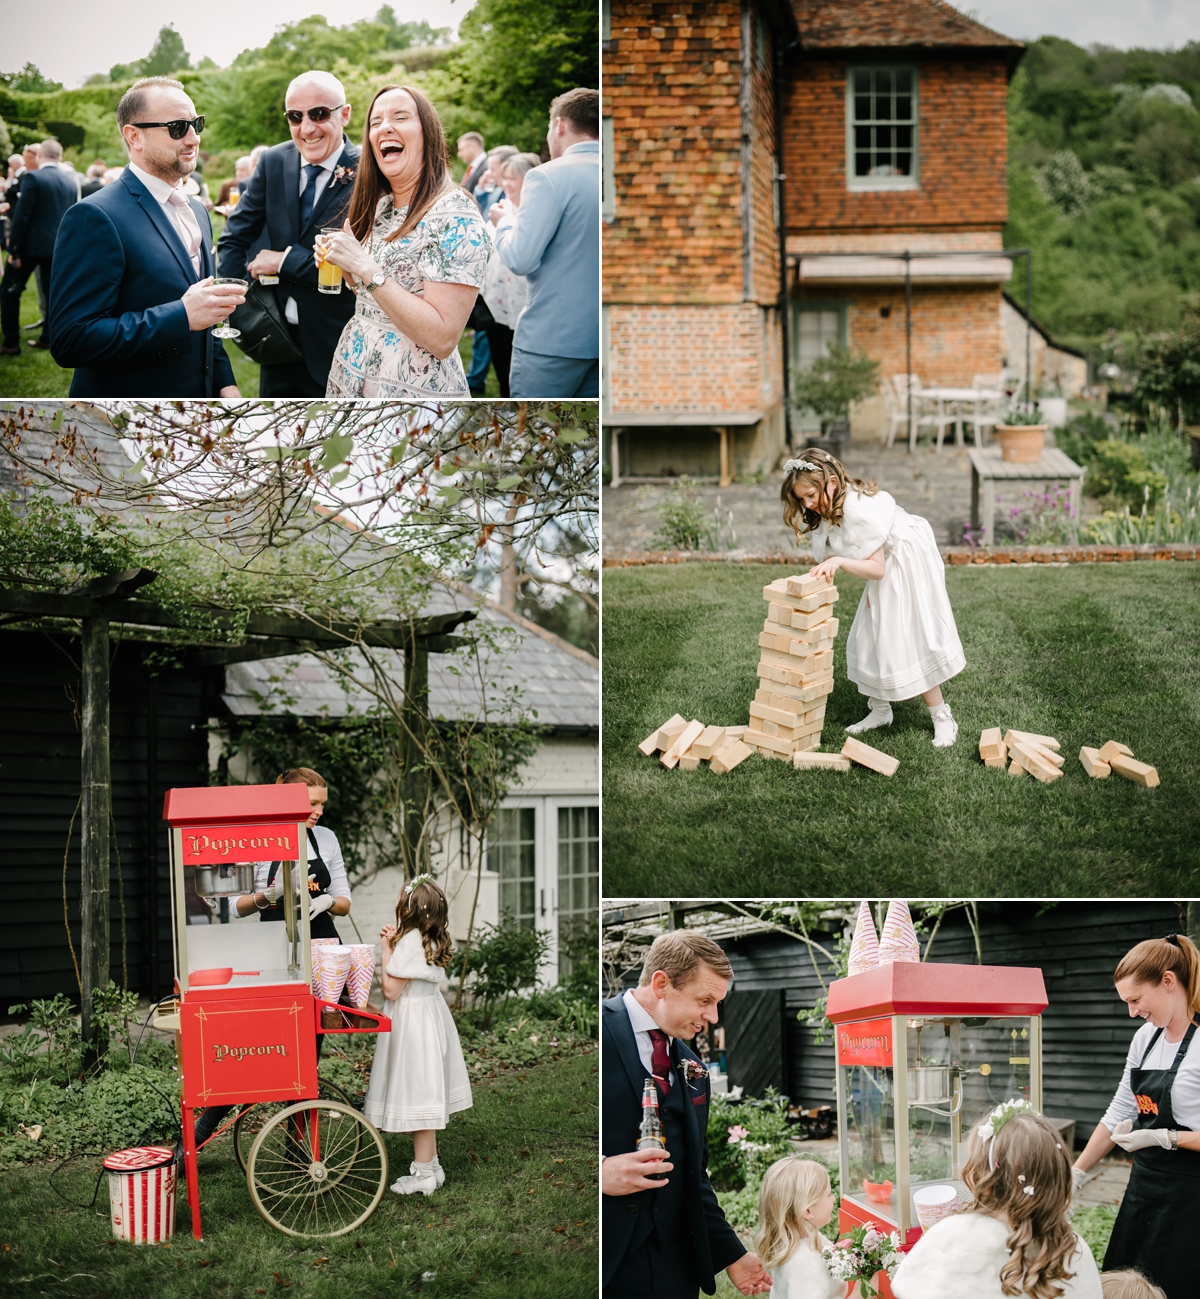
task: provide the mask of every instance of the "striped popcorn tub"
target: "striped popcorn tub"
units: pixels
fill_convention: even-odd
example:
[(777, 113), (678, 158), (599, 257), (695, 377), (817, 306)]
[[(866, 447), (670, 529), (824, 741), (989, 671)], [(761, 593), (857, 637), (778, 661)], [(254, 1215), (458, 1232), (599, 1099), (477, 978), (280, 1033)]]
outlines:
[(110, 1215), (114, 1237), (137, 1244), (161, 1243), (172, 1238), (174, 1233), (176, 1202), (176, 1168), (173, 1149), (160, 1146), (145, 1146), (118, 1151), (105, 1158), (102, 1165), (108, 1172), (110, 1195)]

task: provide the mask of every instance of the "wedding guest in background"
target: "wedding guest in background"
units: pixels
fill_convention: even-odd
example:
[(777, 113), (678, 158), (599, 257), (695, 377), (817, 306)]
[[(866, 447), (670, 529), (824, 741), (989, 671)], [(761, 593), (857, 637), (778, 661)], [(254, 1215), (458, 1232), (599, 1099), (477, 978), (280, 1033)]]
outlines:
[(475, 197), (480, 207), (481, 215), (486, 218), (491, 205), (505, 196), (502, 184), (502, 168), (509, 159), (517, 155), (518, 151), (515, 147), (506, 145), (487, 151), (487, 168), (481, 181), (475, 190)]
[(509, 388), (513, 397), (554, 399), (599, 396), (599, 229), (600, 217), (599, 96), (596, 90), (578, 88), (556, 98), (551, 105), (548, 144), (551, 161), (526, 174), (519, 208), (503, 199), (492, 206), (489, 216), (496, 227), (495, 244), (508, 268), (528, 279), (528, 299), (515, 330)]
[(239, 397), (228, 356), (210, 331), (244, 301), (244, 289), (213, 284), (214, 264), (210, 218), (202, 203), (185, 195), (184, 183), (195, 169), (204, 122), (180, 82), (162, 76), (135, 81), (117, 105), (117, 121), (130, 161), (117, 181), (69, 208), (59, 228), (50, 287), (49, 331), (52, 355), (59, 366), (75, 369), (70, 395), (90, 397)]
[(235, 165), (235, 174), (234, 178), (223, 181), (218, 191), (216, 206), (218, 210), (224, 209), (228, 203), (231, 189), (237, 187), (240, 192), (253, 173), (254, 165), (251, 157), (247, 155), (237, 159)]
[[(492, 249), (481, 294), (492, 319), (485, 327), (491, 363), (496, 372), (500, 395), (505, 398), (510, 395), (510, 371), (513, 337), (518, 318), (526, 303), (527, 285), (525, 277), (517, 275), (509, 269), (497, 251)], [(501, 179), (504, 194), (514, 206), (518, 206), (525, 173), (541, 164), (538, 155), (530, 153), (515, 153), (502, 164)]]
[(292, 139), (264, 151), (226, 223), (219, 246), (220, 274), (244, 278), (279, 276), (278, 296), (293, 340), (303, 356), (302, 362), (260, 367), (261, 397), (317, 397), (325, 394), (331, 360), (341, 331), (355, 310), (352, 294), (321, 294), (313, 255), (314, 241), (322, 228), (341, 226), (348, 212), (360, 150), (344, 134), (352, 113), (341, 81), (326, 70), (302, 73), (287, 88), (284, 111)]
[(484, 145), (484, 137), (476, 132), (467, 132), (457, 140), (457, 155), (467, 168), (461, 184), (463, 189), (473, 194), (486, 169), (487, 163), (487, 156)]
[[(21, 177), (18, 200), (13, 211), (9, 235), (8, 260), (0, 286), (0, 319), (3, 335), (0, 355), (20, 355), (20, 300), (29, 278), (39, 268), (49, 284), (56, 238), (63, 216), (78, 200), (78, 186), (74, 177), (59, 166), (63, 152), (58, 140), (49, 139), (41, 143), (38, 166)], [(46, 348), (50, 344), (44, 316), (40, 338), (29, 342), (33, 348)]]
[(468, 396), (467, 382), (457, 348), (485, 273), (490, 245), (474, 200), (451, 180), (442, 124), (428, 96), (413, 87), (387, 86), (377, 93), (368, 113), (359, 169), (345, 231), (330, 238), (323, 256), (350, 276), (358, 295), (356, 314), (343, 331), (330, 371), (328, 395), (349, 397)]
[(103, 177), (107, 169), (106, 165), (103, 161), (94, 163), (87, 169), (86, 176), (81, 186), (80, 191), (81, 198), (85, 198), (98, 191), (103, 185)]
[[(5, 249), (8, 249), (7, 236), (11, 228), (11, 220), (19, 197), (21, 178), (28, 173), (37, 169), (39, 157), (39, 145), (29, 144), (24, 147), (21, 156), (21, 166), (14, 180), (10, 181), (6, 187), (6, 200), (9, 205), (8, 218), (8, 228), (5, 239)], [(35, 270), (34, 281), (39, 303), (39, 318), (30, 325), (23, 327), (29, 329), (44, 327), (48, 298), (48, 282), (43, 270), (40, 266)]]

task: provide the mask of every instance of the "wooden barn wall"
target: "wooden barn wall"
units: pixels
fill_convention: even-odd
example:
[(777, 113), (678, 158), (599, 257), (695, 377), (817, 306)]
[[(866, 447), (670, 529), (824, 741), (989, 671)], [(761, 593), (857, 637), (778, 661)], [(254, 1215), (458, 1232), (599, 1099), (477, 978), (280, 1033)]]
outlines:
[[(1043, 1018), (1043, 1079), (1046, 1113), (1077, 1121), (1077, 1140), (1085, 1139), (1104, 1112), (1119, 1080), (1135, 1025), (1113, 990), (1112, 974), (1119, 959), (1134, 943), (1184, 927), (1179, 905), (1171, 902), (1063, 903), (1055, 905), (1019, 902), (980, 905), (984, 964), (1039, 966), (1043, 972), (1050, 1004)], [(735, 987), (750, 989), (780, 986), (784, 989), (785, 1068), (786, 1088), (793, 1102), (808, 1106), (833, 1102), (833, 1041), (817, 1046), (814, 1031), (797, 1023), (795, 1012), (813, 1004), (820, 991), (805, 945), (786, 936), (762, 935), (723, 945), (735, 970)], [(966, 964), (976, 962), (974, 939), (961, 913), (954, 913), (944, 922), (935, 940), (931, 961)]]
[[(6, 905), (0, 911), (0, 1014), (13, 1002), (63, 992), (77, 998), (78, 987), (63, 924), (63, 860), (70, 820), (80, 792), (79, 640), (33, 632), (0, 631), (0, 672), (5, 683), (5, 701), (0, 713), (0, 820)], [(129, 986), (148, 996), (167, 995), (173, 976), (166, 832), (161, 819), (163, 792), (172, 786), (207, 784), (207, 718), (216, 706), (222, 673), (165, 670), (153, 680), (144, 663), (142, 646), (114, 642), (111, 675), (111, 752), (114, 819), (124, 897)], [(72, 940), (79, 949), (80, 827), (76, 819), (67, 856), (66, 889)], [(121, 983), (121, 932), (116, 851), (112, 856), (110, 973)], [(148, 719), (156, 712), (156, 779), (148, 785)], [(155, 890), (157, 921), (150, 935), (151, 888)], [(158, 961), (150, 968), (150, 952), (156, 945)]]

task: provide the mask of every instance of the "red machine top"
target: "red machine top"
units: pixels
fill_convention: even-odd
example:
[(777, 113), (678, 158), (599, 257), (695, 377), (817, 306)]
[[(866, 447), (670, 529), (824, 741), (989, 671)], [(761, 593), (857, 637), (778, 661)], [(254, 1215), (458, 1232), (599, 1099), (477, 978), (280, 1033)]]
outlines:
[(308, 820), (311, 810), (307, 786), (302, 784), (175, 788), (166, 791), (162, 818), (174, 827), (205, 825), (210, 826), (252, 823), (256, 825), (295, 823)]
[(1038, 1015), (1049, 1005), (1040, 968), (901, 962), (887, 964), (831, 983), (826, 1014), (834, 1024), (896, 1014), (935, 1016), (942, 1015), (963, 1016)]

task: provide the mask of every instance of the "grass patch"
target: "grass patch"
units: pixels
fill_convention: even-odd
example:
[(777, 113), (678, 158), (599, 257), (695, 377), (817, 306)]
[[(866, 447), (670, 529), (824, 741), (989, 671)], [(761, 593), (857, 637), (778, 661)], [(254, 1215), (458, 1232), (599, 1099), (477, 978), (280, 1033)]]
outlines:
[[(136, 1247), (111, 1241), (106, 1185), (93, 1208), (68, 1207), (50, 1185), (48, 1165), (7, 1170), (0, 1175), (0, 1292), (117, 1299), (276, 1295), (325, 1297), (407, 1294), (568, 1299), (595, 1292), (598, 1232), (596, 1143), (598, 1130), (596, 1055), (591, 1051), (505, 1075), (475, 1088), (473, 1108), (452, 1118), (439, 1143), (447, 1184), (431, 1197), (386, 1194), (377, 1212), (356, 1234), (312, 1243), (287, 1237), (270, 1228), (256, 1213), (226, 1135), (199, 1159), (204, 1241), (194, 1242), (182, 1195), (175, 1240), (170, 1248)], [(55, 1185), (78, 1204), (90, 1198), (97, 1165), (80, 1162), (55, 1178)], [(391, 1179), (407, 1170), (413, 1149), (407, 1135), (386, 1135)]]
[[(756, 755), (731, 773), (668, 771), (636, 752), (637, 743), (675, 712), (713, 724), (744, 724), (755, 687), (756, 639), (764, 614), (761, 587), (781, 574), (777, 566), (693, 565), (607, 570), (603, 578), (605, 887), (608, 896), (889, 896), (1187, 896), (1200, 862), (1196, 792), (1200, 784), (1200, 570), (1188, 563), (951, 569), (946, 580), (967, 659), (967, 669), (945, 687), (961, 729), (955, 748), (935, 751), (927, 711), (920, 699), (896, 705), (894, 726), (865, 737), (902, 764), (891, 780), (857, 767), (849, 774), (799, 771)], [(984, 768), (976, 755), (979, 732), (995, 725), (1057, 735), (1067, 760), (1064, 778), (1049, 786)], [(1091, 782), (1077, 761), (1079, 747), (1119, 738), (1158, 769), (1163, 784), (1148, 791), (1116, 777)], [(845, 676), (845, 632), (836, 640), (834, 693), (829, 697), (824, 748), (840, 749), (844, 726), (865, 714), (865, 699)], [(864, 583), (841, 573), (839, 609), (847, 632)]]

